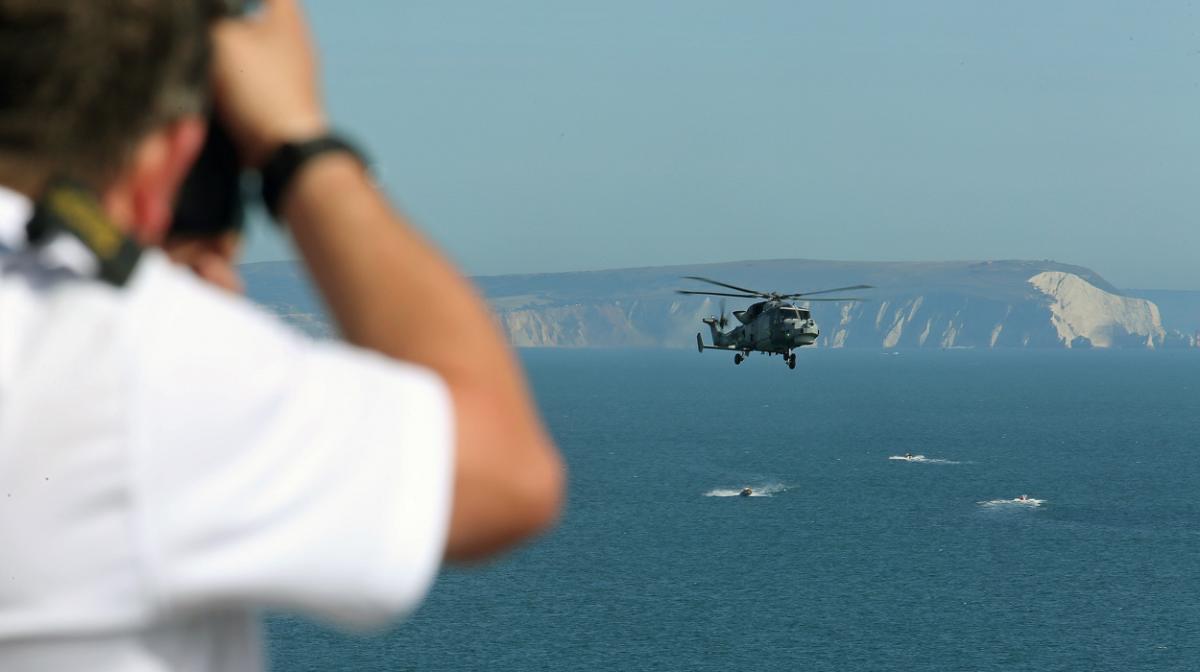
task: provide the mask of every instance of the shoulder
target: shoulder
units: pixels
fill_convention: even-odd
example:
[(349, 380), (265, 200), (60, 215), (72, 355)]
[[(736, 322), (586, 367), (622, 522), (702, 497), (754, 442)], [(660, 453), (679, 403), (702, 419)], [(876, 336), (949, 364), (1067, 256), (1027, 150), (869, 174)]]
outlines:
[(204, 349), (241, 348), (252, 346), (257, 338), (297, 344), (309, 340), (282, 323), (278, 318), (245, 298), (212, 286), (196, 277), (189, 271), (174, 264), (159, 250), (147, 250), (128, 286), (127, 305), (131, 321), (140, 332), (142, 344), (151, 347), (168, 346), (177, 354), (193, 345)]
[(375, 396), (406, 403), (413, 408), (446, 407), (439, 415), (449, 413), (450, 399), (440, 378), (429, 370), (337, 341), (316, 341), (246, 299), (208, 285), (156, 252), (146, 256), (129, 288), (127, 332), (135, 364), (133, 382), (141, 392), (142, 405), (178, 423), (187, 418), (262, 420), (264, 416), (299, 418), (304, 413), (282, 414), (283, 407), (308, 408), (310, 412), (326, 409), (317, 415), (326, 425), (338, 426), (358, 422)]
[(341, 343), (311, 340), (245, 300), (201, 284), (155, 255), (139, 272), (128, 297), (142, 341), (137, 357), (135, 442), (136, 484), (152, 582), (163, 603), (183, 610), (219, 602), (281, 606), (321, 614), (348, 623), (370, 623), (413, 606), (430, 584), (445, 546), (453, 490), (454, 444), (453, 402), (442, 380), (428, 370)]

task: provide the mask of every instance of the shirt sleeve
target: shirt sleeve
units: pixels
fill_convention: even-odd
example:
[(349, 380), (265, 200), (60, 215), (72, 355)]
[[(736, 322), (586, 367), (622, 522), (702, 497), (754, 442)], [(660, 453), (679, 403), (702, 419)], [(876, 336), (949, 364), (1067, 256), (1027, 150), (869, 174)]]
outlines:
[(443, 553), (449, 520), (453, 465), (453, 404), (442, 380), (427, 370), (334, 342), (315, 342), (295, 333), (247, 303), (202, 286), (169, 268), (157, 269), (169, 281), (146, 283), (138, 313), (140, 361), (135, 446), (134, 502), (150, 586), (162, 609), (170, 611), (234, 604), (295, 609), (350, 626), (374, 625), (412, 609), (427, 592)]

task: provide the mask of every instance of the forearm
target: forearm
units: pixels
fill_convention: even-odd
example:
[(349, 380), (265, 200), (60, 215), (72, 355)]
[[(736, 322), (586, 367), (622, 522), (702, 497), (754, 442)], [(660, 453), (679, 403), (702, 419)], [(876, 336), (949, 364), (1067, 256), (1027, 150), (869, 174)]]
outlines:
[[(521, 370), (485, 304), (474, 289), (420, 233), (391, 208), (352, 156), (332, 154), (317, 158), (301, 169), (284, 199), (282, 213), (345, 338), (356, 345), (429, 367), (449, 383), (457, 411), (458, 448), (454, 518), (448, 556), (473, 558), (510, 543), (552, 520), (558, 501), (546, 502), (543, 494), (548, 478), (554, 491), (561, 488), (557, 458), (530, 401)], [(532, 506), (528, 516), (513, 515)]]
[[(362, 166), (348, 154), (324, 153), (307, 160), (292, 176), (278, 204), (313, 277), (347, 341), (436, 371), (446, 382), (453, 398), (456, 421), (455, 489), (447, 557), (460, 558), (483, 556), (546, 526), (557, 513), (563, 485), (562, 467), (532, 404), (520, 368), (482, 300), (465, 278), (390, 205), (368, 178)], [(252, 19), (220, 22), (214, 29), (214, 87), (217, 105), (247, 165), (259, 168), (282, 143), (307, 140), (323, 134), (327, 127), (316, 79), (316, 60), (298, 0), (264, 0), (262, 10)]]
[(345, 338), (354, 344), (437, 369), (448, 378), (480, 369), (469, 362), (472, 354), (489, 355), (507, 351), (482, 302), (471, 287), (403, 217), (392, 210), (353, 157), (345, 154), (330, 154), (315, 159), (298, 173), (283, 203), (282, 214)]

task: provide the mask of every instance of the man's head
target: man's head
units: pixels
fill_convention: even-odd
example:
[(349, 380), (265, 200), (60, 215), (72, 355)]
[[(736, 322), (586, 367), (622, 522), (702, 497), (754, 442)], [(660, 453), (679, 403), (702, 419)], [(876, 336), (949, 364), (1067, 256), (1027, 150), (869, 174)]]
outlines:
[(159, 242), (169, 221), (172, 199), (204, 138), (202, 114), (207, 92), (209, 49), (207, 0), (0, 0), (0, 183), (35, 196), (50, 177), (65, 176), (94, 186), (114, 220), (144, 243)]

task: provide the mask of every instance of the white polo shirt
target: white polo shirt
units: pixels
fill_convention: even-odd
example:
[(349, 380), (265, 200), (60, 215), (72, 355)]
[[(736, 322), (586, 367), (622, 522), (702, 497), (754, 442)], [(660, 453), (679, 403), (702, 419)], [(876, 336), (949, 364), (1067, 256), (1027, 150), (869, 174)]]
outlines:
[(341, 344), (311, 342), (245, 301), (205, 285), (155, 251), (146, 251), (127, 286), (115, 288), (87, 277), (95, 261), (77, 241), (62, 235), (39, 253), (24, 249), (29, 200), (0, 187), (0, 670), (243, 671), (263, 668), (257, 613), (263, 607), (285, 608), (351, 626), (379, 624), (415, 607), (436, 575), (448, 527), (453, 462), (452, 405), (443, 382), (429, 371)]

